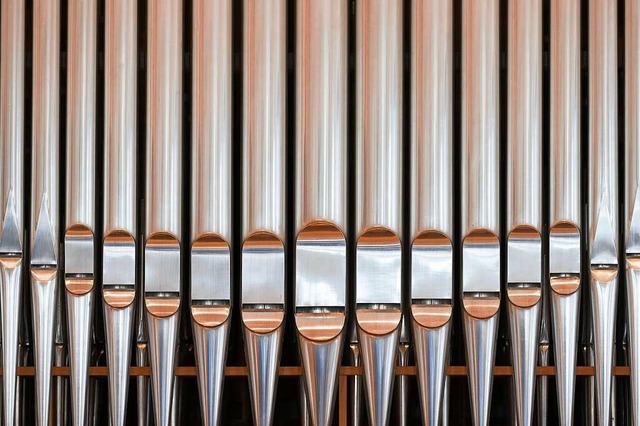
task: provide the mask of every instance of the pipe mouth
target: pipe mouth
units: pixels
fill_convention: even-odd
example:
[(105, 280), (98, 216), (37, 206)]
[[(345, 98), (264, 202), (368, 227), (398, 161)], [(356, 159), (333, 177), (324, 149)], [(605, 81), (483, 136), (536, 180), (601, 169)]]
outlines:
[(555, 274), (550, 276), (550, 286), (552, 290), (559, 295), (567, 296), (575, 293), (579, 289), (581, 282), (581, 278), (579, 274), (567, 274), (565, 275)]
[(477, 319), (481, 319), (485, 320), (492, 317), (498, 313), (500, 306), (500, 297), (494, 293), (487, 293), (489, 294), (473, 295), (475, 296), (465, 295), (462, 298), (462, 304), (465, 311), (471, 316)]
[(257, 231), (247, 237), (243, 243), (242, 250), (241, 275), (242, 273), (241, 298), (243, 306), (250, 305), (274, 305), (283, 306), (285, 302), (285, 257), (284, 242), (271, 232), (263, 231)]
[(401, 301), (402, 286), (401, 279), (402, 260), (401, 256), (402, 252), (400, 237), (388, 228), (375, 226), (366, 230), (361, 234), (356, 243), (356, 305), (384, 304), (391, 305), (400, 305)]
[(7, 269), (13, 269), (21, 265), (23, 260), (22, 253), (18, 254), (6, 254), (0, 255), (0, 267)]
[(613, 282), (616, 278), (618, 274), (618, 269), (617, 265), (600, 265), (596, 264), (590, 266), (590, 270), (592, 278), (598, 282), (603, 284), (607, 284)]
[[(626, 257), (627, 265), (628, 263), (629, 268), (636, 270), (640, 270), (640, 253), (628, 253)], [(0, 257), (0, 262), (2, 261)]]
[(318, 220), (310, 223), (301, 229), (296, 239), (295, 274), (295, 307), (300, 308), (305, 308), (317, 306), (325, 306), (346, 307), (347, 258), (346, 239), (343, 232), (333, 223), (326, 221)]
[(58, 268), (46, 266), (42, 267), (38, 266), (38, 267), (31, 266), (30, 271), (31, 277), (37, 282), (41, 284), (45, 284), (51, 281), (56, 278), (58, 273)]
[(346, 316), (344, 312), (323, 312), (319, 313), (313, 312), (297, 312), (294, 316), (296, 327), (300, 335), (306, 339), (315, 342), (322, 343), (332, 341), (341, 334), (345, 327), (346, 321)]
[(144, 301), (148, 313), (158, 318), (167, 318), (176, 314), (180, 308), (181, 298), (174, 296), (145, 296)]
[(127, 286), (131, 287), (135, 286), (136, 278), (136, 245), (134, 237), (126, 231), (120, 229), (116, 229), (108, 233), (103, 240), (103, 269), (102, 276), (104, 285), (117, 286)]
[(117, 309), (123, 309), (129, 306), (133, 303), (135, 299), (136, 293), (134, 289), (111, 288), (103, 288), (103, 299), (106, 305), (112, 308)]
[(172, 234), (168, 232), (157, 232), (150, 235), (146, 241), (144, 251), (144, 274), (145, 292), (151, 296), (155, 293), (179, 293), (180, 289), (181, 271), (181, 248), (180, 241)]
[(451, 303), (416, 303), (412, 304), (410, 309), (413, 320), (419, 325), (425, 328), (432, 329), (437, 329), (447, 324), (451, 320), (453, 309)]
[(191, 300), (195, 303), (212, 300), (229, 300), (231, 291), (231, 251), (229, 243), (220, 235), (213, 233), (205, 233), (198, 236), (191, 245)]
[(285, 312), (283, 308), (266, 309), (242, 308), (241, 315), (244, 326), (250, 331), (257, 334), (268, 334), (274, 332), (284, 324)]
[(382, 336), (387, 335), (395, 331), (400, 325), (402, 317), (402, 312), (400, 308), (390, 307), (381, 308), (367, 307), (361, 307), (356, 309), (356, 320), (359, 328), (365, 333), (376, 336)]
[(530, 308), (534, 306), (540, 302), (542, 293), (541, 287), (537, 286), (524, 286), (520, 287), (514, 286), (510, 286), (507, 290), (507, 297), (510, 302), (515, 306), (522, 308)]
[[(89, 227), (83, 224), (75, 224), (66, 229), (64, 240), (64, 244), (65, 254), (64, 258), (65, 270), (65, 276), (72, 280), (76, 277), (93, 277), (94, 273), (94, 233)], [(65, 278), (65, 286), (68, 284)], [(80, 288), (75, 291), (83, 291)], [(68, 290), (73, 293), (74, 291), (70, 289)]]
[(469, 232), (464, 238), (462, 245), (462, 283), (463, 293), (474, 294), (497, 294), (499, 300), (499, 293), (501, 288), (500, 267), (500, 241), (497, 235), (490, 230), (485, 228), (476, 228)]
[(224, 324), (230, 317), (231, 308), (227, 305), (210, 305), (198, 304), (191, 306), (191, 314), (194, 321), (201, 326), (207, 328), (216, 328)]
[(82, 296), (87, 294), (91, 292), (94, 285), (94, 281), (93, 277), (79, 276), (65, 276), (65, 287), (67, 292), (75, 296)]
[(453, 296), (453, 246), (449, 237), (445, 233), (431, 229), (421, 233), (414, 238), (411, 248), (411, 298), (423, 300), (436, 299), (440, 300), (444, 299), (451, 300)]

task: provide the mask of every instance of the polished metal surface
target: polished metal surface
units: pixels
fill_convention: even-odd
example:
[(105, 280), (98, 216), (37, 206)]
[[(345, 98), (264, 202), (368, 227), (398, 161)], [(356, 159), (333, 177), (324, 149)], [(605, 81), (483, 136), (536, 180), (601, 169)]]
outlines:
[(25, 29), (26, 19), (25, 2), (21, 0), (2, 1), (0, 8), (0, 181), (0, 309), (2, 313), (1, 321), (3, 381), (3, 395), (2, 399), (4, 424), (11, 425), (18, 420), (17, 412), (19, 408), (17, 367), (19, 362), (18, 357), (19, 330), (22, 312), (22, 289), (24, 208), (23, 204), (24, 184), (24, 165), (23, 160), (25, 144), (24, 135), (25, 110), (24, 106), (25, 78)]
[[(442, 398), (444, 390), (449, 343), (453, 296), (453, 197), (453, 142), (452, 111), (453, 95), (452, 87), (453, 69), (453, 1), (413, 0), (412, 5), (411, 76), (412, 80), (411, 113), (411, 196), (410, 230), (412, 240), (411, 249), (411, 320), (404, 318), (410, 324), (413, 331), (416, 364), (418, 368), (418, 387), (420, 394), (422, 420), (425, 425), (439, 425), (442, 418)], [(406, 407), (400, 410), (406, 417)]]
[(67, 106), (66, 113), (67, 142), (66, 147), (66, 227), (64, 244), (66, 304), (68, 335), (68, 351), (70, 370), (71, 418), (74, 425), (85, 425), (88, 420), (88, 372), (90, 353), (94, 296), (93, 292), (94, 276), (94, 237), (96, 214), (95, 202), (96, 148), (96, 67), (97, 33), (97, 2), (93, 0), (71, 0), (68, 4)]
[(54, 320), (57, 311), (56, 298), (58, 283), (59, 199), (59, 81), (60, 4), (54, 0), (39, 0), (33, 3), (33, 55), (32, 144), (31, 237), (30, 281), (31, 285), (34, 356), (35, 371), (36, 424), (45, 426), (50, 423), (51, 375), (53, 360)]
[(348, 4), (340, 0), (319, 1), (303, 0), (297, 4), (296, 39), (297, 54), (296, 59), (296, 232), (295, 265), (295, 318), (307, 397), (308, 417), (313, 426), (331, 425), (346, 321), (347, 295), (347, 245), (346, 238), (347, 212), (347, 72)]
[(168, 425), (171, 419), (172, 399), (174, 384), (174, 369), (176, 360), (181, 281), (182, 200), (182, 56), (183, 0), (160, 0), (148, 3), (147, 16), (147, 51), (149, 67), (147, 72), (146, 191), (146, 230), (144, 277), (145, 293), (145, 307), (149, 333), (149, 357), (151, 368), (151, 386), (155, 423), (159, 426)]
[(599, 424), (608, 424), (611, 420), (612, 369), (614, 361), (614, 342), (618, 277), (618, 200), (617, 93), (618, 89), (617, 72), (617, 2), (609, 0), (589, 0), (589, 137), (589, 241), (590, 285), (596, 372), (595, 377), (597, 419)]
[(542, 4), (540, 0), (514, 0), (509, 3), (507, 72), (508, 78), (507, 143), (508, 192), (507, 241), (507, 306), (510, 329), (511, 358), (514, 369), (513, 381), (515, 398), (515, 415), (518, 426), (532, 425), (533, 419), (537, 357), (542, 303), (542, 79)]
[(283, 338), (285, 298), (285, 206), (287, 173), (286, 168), (285, 118), (286, 104), (286, 27), (287, 8), (285, 0), (244, 0), (243, 5), (243, 61), (245, 65), (243, 76), (243, 156), (242, 160), (243, 196), (241, 299), (242, 319), (254, 425), (269, 425), (273, 423), (278, 371)]
[(130, 365), (137, 280), (136, 274), (137, 198), (135, 181), (137, 169), (137, 134), (136, 109), (138, 100), (136, 95), (137, 83), (136, 79), (137, 63), (136, 51), (137, 15), (137, 3), (124, 0), (116, 0), (106, 3), (105, 42), (105, 86), (104, 185), (104, 225), (102, 291), (107, 354), (109, 399), (109, 417), (111, 426), (124, 426), (126, 419)]
[(549, 263), (550, 302), (553, 333), (559, 420), (562, 425), (573, 425), (575, 392), (575, 370), (577, 357), (581, 283), (581, 233), (583, 229), (581, 218), (580, 172), (581, 168), (580, 117), (580, 2), (576, 0), (556, 0), (551, 3), (551, 102), (550, 121), (551, 125), (550, 168), (550, 204)]
[[(194, 338), (196, 350), (196, 364), (198, 368), (198, 382), (203, 425), (209, 426), (219, 424), (222, 412), (221, 405), (224, 376), (224, 370), (227, 352), (227, 346), (230, 321), (227, 314), (223, 323), (216, 326), (209, 324), (202, 325), (194, 318), (193, 322)], [(211, 312), (207, 308), (206, 313)]]
[(472, 2), (464, 2), (462, 6), (462, 74), (461, 92), (462, 96), (461, 210), (462, 254), (462, 297), (463, 319), (469, 380), (472, 420), (475, 425), (484, 425), (488, 424), (493, 376), (492, 369), (495, 357), (501, 282), (500, 284), (499, 187), (500, 172), (499, 161), (498, 108), (499, 92), (499, 6), (497, 0), (483, 0)]
[(627, 0), (624, 5), (625, 9), (625, 47), (626, 51), (625, 60), (625, 127), (626, 161), (625, 190), (626, 204), (624, 230), (626, 236), (627, 306), (629, 320), (628, 324), (629, 340), (629, 364), (631, 368), (631, 381), (630, 417), (633, 424), (640, 424), (640, 294), (639, 290), (640, 280), (640, 216), (640, 79), (640, 2)]
[(203, 425), (216, 425), (220, 421), (223, 379), (226, 360), (230, 318), (231, 279), (232, 185), (231, 91), (232, 87), (232, 2), (228, 0), (213, 1), (201, 0), (194, 3), (193, 12), (193, 34), (194, 70), (192, 88), (194, 103), (192, 129), (192, 200), (191, 223), (192, 238), (191, 253), (191, 311), (198, 370), (198, 379)]

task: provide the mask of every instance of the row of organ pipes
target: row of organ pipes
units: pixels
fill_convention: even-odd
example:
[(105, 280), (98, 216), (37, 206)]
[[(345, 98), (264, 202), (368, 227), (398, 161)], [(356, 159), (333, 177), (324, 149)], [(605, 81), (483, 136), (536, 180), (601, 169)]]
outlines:
[[(190, 170), (183, 170), (182, 88), (183, 0), (148, 0), (146, 99), (137, 99), (137, 1), (106, 0), (104, 117), (96, 117), (97, 0), (67, 0), (68, 26), (65, 178), (60, 180), (60, 0), (33, 0), (33, 77), (25, 82), (25, 0), (2, 0), (0, 52), (0, 300), (2, 311), (3, 423), (15, 424), (23, 275), (30, 286), (34, 353), (36, 424), (50, 424), (58, 390), (64, 383), (51, 369), (69, 360), (71, 403), (67, 421), (88, 425), (88, 385), (94, 304), (102, 296), (107, 352), (110, 423), (125, 425), (130, 365), (150, 361), (153, 416), (157, 425), (170, 425), (181, 304), (189, 304), (195, 345), (203, 424), (218, 424), (232, 308), (241, 312), (254, 424), (272, 424), (288, 296), (292, 299), (309, 416), (313, 425), (331, 425), (343, 350), (364, 373), (351, 379), (353, 395), (364, 393), (370, 425), (389, 424), (394, 382), (399, 395), (407, 392), (406, 377), (395, 375), (395, 365), (407, 362), (410, 343), (415, 352), (423, 423), (437, 426), (443, 421), (453, 304), (461, 303), (473, 424), (488, 424), (500, 309), (507, 309), (517, 425), (532, 424), (536, 386), (544, 392), (548, 382), (536, 378), (536, 366), (549, 363), (548, 345), (553, 335), (559, 422), (572, 425), (580, 311), (591, 312), (596, 423), (610, 424), (612, 402), (615, 320), (620, 278), (626, 273), (632, 419), (640, 421), (640, 231), (640, 1), (588, 0), (588, 155), (581, 154), (581, 0), (551, 0), (549, 159), (542, 158), (542, 0), (508, 0), (506, 176), (501, 176), (499, 0), (462, 0), (461, 129), (460, 170), (453, 170), (453, 2), (449, 0), (412, 0), (409, 23), (400, 0), (355, 0), (355, 165), (348, 164), (348, 1), (296, 1), (295, 46), (295, 170), (286, 171), (287, 0), (243, 0), (242, 25), (242, 139), (232, 141), (232, 0), (192, 0), (192, 117)], [(350, 301), (348, 286), (348, 169), (355, 166), (355, 290)], [(144, 198), (137, 194), (137, 103), (147, 103)], [(618, 128), (618, 7), (625, 7), (624, 128)], [(25, 187), (25, 84), (32, 87), (31, 187)], [(411, 26), (410, 111), (403, 110), (403, 30)], [(241, 298), (232, 302), (231, 255), (233, 244), (241, 244)], [(285, 293), (285, 250), (295, 250), (295, 293)], [(549, 236), (543, 230), (543, 164), (549, 164)], [(233, 182), (232, 144), (242, 143), (242, 182)], [(460, 198), (461, 241), (454, 241), (453, 194)], [(191, 179), (191, 217), (183, 217), (183, 179)], [(104, 120), (104, 157), (96, 158), (96, 120)], [(295, 217), (287, 217), (287, 179), (295, 180)], [(233, 188), (242, 188), (243, 217), (232, 219)], [(409, 295), (403, 295), (402, 256), (410, 256)], [(182, 267), (191, 270), (190, 301), (181, 294)], [(507, 208), (501, 218), (500, 184), (507, 181)], [(96, 188), (96, 162), (104, 163), (104, 187)], [(549, 243), (549, 274), (543, 275), (543, 240)], [(289, 221), (295, 222), (295, 247), (286, 247)], [(460, 268), (460, 300), (454, 300), (454, 268)], [(103, 215), (103, 241), (96, 240), (96, 215)], [(232, 223), (241, 223), (242, 241), (232, 241)], [(624, 185), (624, 215), (619, 215), (618, 185)], [(587, 183), (581, 178), (581, 158), (589, 158)], [(147, 333), (148, 345), (134, 345), (140, 329)], [(349, 405), (355, 420), (359, 418), (359, 401), (354, 397)], [(403, 185), (409, 185), (411, 202), (403, 208)], [(410, 135), (403, 135), (404, 114), (410, 114)], [(137, 323), (136, 307), (143, 306), (145, 326)], [(589, 292), (592, 306), (581, 306), (581, 292)], [(410, 161), (403, 161), (403, 142), (410, 143)], [(618, 158), (619, 132), (625, 144), (624, 158)], [(454, 193), (455, 173), (460, 173), (461, 193)], [(403, 238), (403, 220), (409, 220), (410, 238)], [(191, 235), (182, 234), (183, 221), (191, 221)], [(104, 211), (96, 211), (96, 197), (104, 198)], [(182, 251), (189, 251), (190, 265), (181, 264)], [(620, 163), (625, 163), (624, 183), (618, 181)], [(623, 217), (624, 241), (619, 240), (619, 217)], [(102, 253), (102, 271), (96, 269), (96, 253)], [(588, 199), (582, 199), (581, 184), (588, 186)], [(409, 182), (403, 182), (404, 167), (410, 167)], [(30, 194), (30, 211), (25, 211), (25, 194)], [(453, 264), (458, 246), (462, 265)]]

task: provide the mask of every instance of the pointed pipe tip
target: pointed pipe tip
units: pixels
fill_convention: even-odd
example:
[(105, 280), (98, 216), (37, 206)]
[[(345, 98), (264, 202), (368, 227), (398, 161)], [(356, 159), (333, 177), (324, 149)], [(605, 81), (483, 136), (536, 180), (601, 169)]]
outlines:
[(177, 345), (177, 336), (178, 332), (180, 297), (146, 297), (145, 301), (147, 312), (147, 321), (149, 333), (149, 355), (151, 367), (151, 385), (155, 420), (157, 426), (168, 426), (171, 418), (171, 410), (174, 381), (174, 373)]
[(88, 407), (88, 393), (89, 371), (93, 309), (94, 301), (94, 293), (90, 290), (79, 295), (69, 291), (70, 285), (66, 280), (66, 294), (69, 343), (68, 342), (70, 371), (71, 403), (72, 417), (74, 425), (83, 425), (87, 423)]
[(104, 289), (103, 293), (106, 342), (107, 348), (108, 382), (110, 414), (110, 425), (115, 426), (124, 426), (126, 419), (126, 407), (129, 383), (130, 347), (132, 342), (135, 290), (119, 289)]
[(224, 380), (224, 369), (226, 362), (227, 349), (230, 324), (230, 306), (213, 306), (209, 305), (201, 306), (193, 305), (191, 309), (192, 313), (192, 320), (198, 377), (198, 385), (203, 424), (207, 426), (215, 425), (219, 423), (221, 412), (222, 391)]
[(573, 425), (573, 420), (575, 393), (575, 371), (577, 358), (580, 305), (580, 288), (576, 291), (568, 294), (561, 294), (554, 291), (550, 292), (553, 327), (556, 373), (558, 410), (560, 423), (564, 425)]
[(467, 309), (463, 309), (464, 334), (468, 369), (468, 377), (473, 423), (477, 426), (485, 426), (489, 423), (490, 406), (493, 378), (493, 370), (495, 355), (499, 317), (497, 310), (490, 316), (479, 318), (470, 314)]
[(58, 271), (54, 268), (36, 268), (32, 267), (30, 271), (31, 281), (34, 351), (35, 375), (36, 410), (36, 424), (45, 426), (49, 425), (50, 414), (51, 376), (53, 361), (54, 331), (54, 319), (56, 315), (56, 299), (58, 283)]
[(254, 424), (258, 426), (267, 426), (272, 424), (274, 413), (279, 361), (281, 356), (282, 340), (284, 333), (284, 310), (262, 312), (258, 308), (256, 310), (246, 310), (242, 311), (245, 346), (249, 379), (249, 384)]
[(511, 349), (513, 368), (513, 380), (515, 395), (517, 425), (522, 426), (532, 425), (536, 378), (536, 370), (538, 350), (538, 335), (540, 327), (540, 320), (542, 303), (536, 303), (528, 307), (523, 307), (513, 303), (513, 298), (509, 298), (508, 311), (511, 340)]
[(369, 419), (372, 426), (379, 426), (386, 425), (389, 421), (395, 374), (395, 369), (400, 330), (401, 314), (400, 309), (357, 309), (356, 314), (364, 374), (365, 390)]
[(343, 311), (323, 314), (305, 313), (299, 313), (295, 315), (299, 346), (303, 369), (303, 376), (307, 398), (307, 404), (312, 424), (316, 426), (327, 426), (331, 424), (336, 392), (336, 384), (338, 376), (345, 332), (346, 317)]
[[(600, 270), (596, 273), (592, 272), (592, 278), (590, 282), (593, 329), (595, 376), (596, 398), (596, 409), (598, 424), (609, 424), (611, 420), (611, 401), (612, 375), (614, 359), (614, 344), (616, 311), (618, 287), (617, 276), (610, 277), (612, 273), (599, 274)], [(603, 276), (609, 279), (607, 282), (598, 281), (598, 278)]]
[[(446, 375), (446, 367), (448, 363), (449, 341), (452, 322), (448, 320), (443, 323), (434, 320), (426, 321), (422, 317), (426, 315), (415, 315), (422, 310), (430, 311), (430, 307), (447, 308), (451, 309), (451, 305), (446, 305), (412, 305), (412, 325), (414, 340), (414, 346), (416, 362), (418, 373), (418, 385), (423, 421), (425, 425), (439, 426), (443, 417), (443, 408), (444, 390)], [(425, 326), (425, 324), (434, 324), (435, 326)], [(439, 313), (435, 310), (434, 314)]]

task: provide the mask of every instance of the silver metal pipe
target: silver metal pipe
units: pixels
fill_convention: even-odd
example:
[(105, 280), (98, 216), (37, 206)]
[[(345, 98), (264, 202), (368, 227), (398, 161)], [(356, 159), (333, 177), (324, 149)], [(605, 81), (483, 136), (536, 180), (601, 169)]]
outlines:
[(453, 290), (453, 130), (452, 126), (453, 32), (453, 2), (437, 0), (413, 0), (412, 8), (411, 74), (412, 78), (411, 115), (411, 287), (411, 322), (414, 336), (416, 359), (423, 422), (427, 425), (439, 425), (442, 420), (444, 388), (451, 325)]
[(559, 419), (561, 424), (573, 424), (575, 393), (575, 368), (577, 359), (581, 281), (581, 235), (583, 228), (581, 221), (581, 189), (580, 95), (580, 0), (552, 0), (551, 5), (551, 95), (550, 204), (549, 266), (550, 299), (553, 327)]
[(24, 90), (25, 68), (25, 25), (26, 17), (24, 0), (8, 0), (2, 2), (0, 12), (0, 207), (0, 306), (2, 325), (1, 333), (2, 337), (3, 393), (2, 403), (4, 424), (11, 425), (17, 420), (18, 385), (17, 372), (19, 349), (19, 334), (21, 317), (22, 287), (24, 208), (23, 204), (24, 184)]
[(383, 0), (373, 2), (358, 0), (356, 6), (356, 193), (356, 317), (364, 371), (365, 392), (370, 424), (378, 426), (389, 421), (402, 310), (401, 278), (402, 190), (402, 122), (403, 6), (400, 0)]
[(278, 368), (281, 351), (285, 313), (285, 278), (284, 267), (286, 172), (285, 116), (286, 84), (286, 0), (245, 0), (243, 10), (243, 60), (245, 64), (243, 74), (243, 228), (241, 308), (254, 425), (270, 425), (273, 420)]
[(630, 417), (633, 424), (640, 424), (640, 293), (638, 289), (640, 282), (640, 51), (640, 4), (636, 1), (626, 0), (625, 5), (625, 122), (626, 166), (625, 187), (626, 203), (624, 228), (626, 235), (627, 301), (629, 320), (629, 364), (631, 368), (631, 400), (629, 405), (631, 409)]
[(316, 1), (302, 0), (297, 4), (296, 129), (296, 226), (295, 291), (295, 319), (303, 369), (310, 421), (314, 425), (331, 425), (346, 323), (347, 265), (346, 237), (347, 213), (347, 30), (348, 11), (347, 3), (341, 0)]
[(231, 309), (231, 255), (232, 157), (231, 119), (232, 107), (232, 16), (232, 0), (195, 0), (193, 10), (193, 81), (192, 168), (191, 305), (192, 321), (196, 351), (202, 417), (204, 425), (216, 425), (220, 420), (222, 392)]
[(507, 263), (507, 295), (511, 342), (511, 350), (514, 373), (515, 415), (518, 425), (524, 426), (532, 424), (534, 402), (539, 329), (540, 325), (542, 298), (542, 133), (541, 125), (542, 113), (542, 5), (540, 0), (513, 0), (509, 3), (508, 36), (508, 109), (507, 114), (508, 170)]
[(58, 0), (38, 0), (34, 2), (33, 19), (33, 129), (31, 212), (31, 255), (30, 266), (34, 345), (36, 416), (36, 424), (44, 426), (49, 424), (51, 393), (51, 368), (53, 363), (54, 319), (56, 315), (56, 297), (58, 284), (59, 204), (59, 82), (60, 6)]
[(463, 2), (462, 17), (462, 201), (462, 301), (472, 418), (476, 426), (488, 424), (500, 302), (500, 243), (499, 184), (500, 180), (498, 123), (499, 85), (499, 5), (497, 0)]
[(590, 178), (589, 199), (589, 230), (590, 282), (593, 328), (594, 332), (596, 401), (597, 419), (599, 424), (608, 424), (611, 419), (612, 370), (614, 359), (614, 342), (618, 279), (618, 191), (617, 114), (617, 0), (589, 0), (589, 174)]
[(137, 122), (136, 118), (137, 96), (137, 3), (125, 0), (114, 0), (106, 3), (105, 45), (106, 49), (105, 72), (105, 90), (104, 225), (102, 290), (107, 346), (107, 362), (109, 366), (109, 395), (110, 421), (112, 426), (123, 426), (126, 420), (126, 409), (129, 381), (129, 370), (137, 283), (136, 272), (137, 234), (136, 219), (138, 215), (136, 187), (137, 165)]
[(94, 297), (94, 285), (95, 211), (96, 88), (97, 10), (97, 2), (93, 0), (71, 0), (68, 4), (67, 118), (66, 227), (64, 243), (65, 255), (65, 281), (67, 313), (71, 398), (71, 419), (75, 425), (87, 424), (89, 367)]
[(182, 173), (182, 20), (183, 0), (158, 0), (148, 3), (147, 42), (148, 65), (147, 80), (146, 217), (145, 268), (145, 304), (149, 335), (149, 355), (152, 373), (151, 379), (155, 421), (158, 426), (164, 426), (169, 423), (173, 390), (179, 316), (181, 279)]

